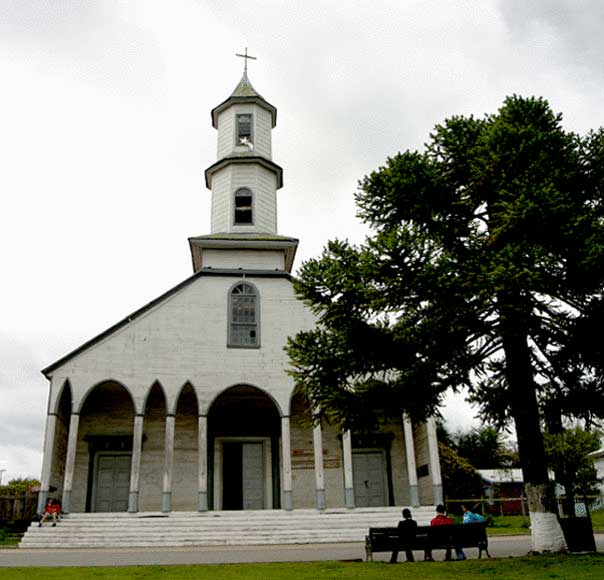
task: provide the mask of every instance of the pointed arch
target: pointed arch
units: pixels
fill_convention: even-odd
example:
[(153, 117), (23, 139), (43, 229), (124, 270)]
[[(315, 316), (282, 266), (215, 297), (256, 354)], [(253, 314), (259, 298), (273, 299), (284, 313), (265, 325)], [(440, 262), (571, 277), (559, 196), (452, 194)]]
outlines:
[(271, 401), (280, 416), (284, 416), (281, 406), (275, 397), (267, 391), (257, 386), (250, 383), (235, 383), (216, 393), (212, 399), (208, 402), (207, 409), (207, 415), (211, 413), (216, 401), (223, 397), (226, 397), (236, 389), (243, 388), (251, 389), (257, 392)]
[(201, 410), (199, 398), (196, 389), (190, 381), (185, 381), (177, 393), (173, 402), (174, 412), (177, 413), (177, 411), (182, 402), (181, 400), (183, 396), (186, 396), (189, 390), (189, 388), (192, 393), (192, 401), (194, 398), (195, 404), (195, 411), (197, 415), (201, 414)]
[[(165, 468), (166, 446), (166, 437), (168, 418), (170, 414), (168, 397), (165, 388), (159, 380), (155, 380), (147, 390), (141, 410), (143, 425), (143, 440), (140, 464), (140, 473), (141, 487), (139, 493), (139, 503), (138, 510), (143, 511), (159, 511), (162, 507), (162, 477)], [(164, 469), (160, 468), (164, 464)]]
[[(71, 489), (65, 489), (64, 493), (70, 492), (70, 507), (73, 512), (93, 512), (126, 511), (128, 503), (128, 485), (116, 485), (109, 493), (102, 482), (110, 481), (115, 482), (127, 480), (129, 476), (133, 428), (136, 406), (131, 390), (121, 382), (110, 378), (97, 383), (87, 390), (82, 398), (78, 411), (79, 416), (74, 422), (77, 438), (75, 457), (73, 467), (73, 483)], [(71, 438), (72, 424), (68, 431)], [(66, 461), (66, 474), (68, 469), (68, 461)]]
[(164, 408), (165, 413), (169, 413), (169, 402), (168, 398), (167, 393), (161, 382), (159, 380), (155, 380), (149, 387), (146, 392), (141, 406), (141, 412), (144, 416), (147, 412), (150, 398), (155, 399), (153, 402), (158, 404), (159, 395), (163, 396)]
[[(198, 397), (192, 384), (188, 381), (183, 384), (174, 401), (174, 440), (173, 455), (174, 475), (172, 483), (171, 496), (172, 509), (180, 511), (191, 511), (198, 508), (198, 500), (200, 469), (200, 463), (205, 466), (207, 462), (200, 459), (200, 443), (205, 442), (206, 435), (205, 430), (200, 434), (200, 425), (202, 420), (199, 416), (199, 408)], [(207, 451), (204, 455), (204, 460), (207, 456)], [(205, 449), (205, 446), (201, 445), (201, 449)]]
[(68, 411), (69, 415), (72, 411), (73, 399), (73, 394), (71, 386), (69, 379), (65, 379), (65, 380), (61, 386), (58, 395), (55, 399), (52, 408), (49, 409), (49, 413), (58, 414), (62, 411)]
[(81, 413), (85, 405), (95, 390), (105, 387), (120, 387), (127, 393), (129, 401), (132, 405), (134, 411), (136, 408), (135, 400), (133, 394), (126, 384), (117, 380), (109, 378), (98, 382), (89, 387), (84, 393), (79, 402), (78, 408), (73, 410), (74, 412)]

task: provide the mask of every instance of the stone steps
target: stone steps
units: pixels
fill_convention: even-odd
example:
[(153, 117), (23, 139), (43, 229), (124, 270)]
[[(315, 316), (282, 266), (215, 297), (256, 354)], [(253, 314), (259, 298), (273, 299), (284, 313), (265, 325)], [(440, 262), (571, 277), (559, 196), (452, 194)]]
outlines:
[[(369, 527), (394, 526), (400, 518), (401, 507), (390, 508), (361, 508), (353, 510), (336, 509), (320, 512), (316, 510), (267, 510), (228, 512), (213, 511), (204, 513), (190, 512), (119, 514), (100, 513), (92, 514), (72, 514), (63, 517), (55, 529), (48, 523), (41, 528), (35, 522), (28, 528), (19, 546), (23, 548), (114, 548), (243, 545), (262, 545), (349, 542), (363, 542)], [(424, 506), (420, 508), (412, 508), (413, 515), (420, 525), (428, 524), (434, 513), (434, 507)]]

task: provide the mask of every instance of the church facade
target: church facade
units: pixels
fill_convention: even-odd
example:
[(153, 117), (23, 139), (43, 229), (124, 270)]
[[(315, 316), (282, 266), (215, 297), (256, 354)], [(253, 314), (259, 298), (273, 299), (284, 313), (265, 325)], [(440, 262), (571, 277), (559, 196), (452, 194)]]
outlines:
[(316, 324), (312, 315), (294, 295), (291, 272), (298, 240), (277, 234), (277, 193), (283, 183), (283, 169), (272, 160), (271, 136), (278, 110), (253, 89), (246, 72), (232, 94), (212, 111), (212, 123), (217, 132), (217, 161), (205, 171), (206, 185), (211, 191), (211, 234), (189, 238), (194, 275), (43, 370), (50, 383), (40, 494), (40, 508), (50, 494), (61, 498), (64, 512), (130, 512), (324, 508), (402, 505), (432, 505), (443, 500), (434, 420), (413, 425), (407, 417), (383, 422), (379, 432), (368, 434), (341, 432), (325, 422), (313, 422), (307, 404), (288, 374), (288, 360), (284, 350), (287, 338)]

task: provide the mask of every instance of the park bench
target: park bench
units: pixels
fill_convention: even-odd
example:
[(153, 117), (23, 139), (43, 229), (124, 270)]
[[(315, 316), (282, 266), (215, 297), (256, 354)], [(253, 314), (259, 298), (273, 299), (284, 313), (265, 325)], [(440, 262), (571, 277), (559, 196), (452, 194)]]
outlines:
[(417, 526), (415, 535), (411, 536), (405, 531), (403, 537), (397, 527), (370, 528), (369, 533), (366, 537), (366, 553), (367, 561), (373, 561), (373, 553), (380, 552), (390, 552), (397, 550), (403, 554), (406, 550), (447, 549), (469, 548), (474, 547), (479, 549), (479, 558), (481, 558), (483, 550), (490, 559), (488, 548), (488, 540), (486, 532), (486, 523), (480, 523), (447, 525), (435, 526)]

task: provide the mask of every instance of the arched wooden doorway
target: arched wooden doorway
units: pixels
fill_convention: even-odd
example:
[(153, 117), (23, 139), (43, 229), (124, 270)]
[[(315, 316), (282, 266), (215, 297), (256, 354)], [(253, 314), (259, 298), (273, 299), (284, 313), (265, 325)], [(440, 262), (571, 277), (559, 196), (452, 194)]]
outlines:
[(211, 505), (217, 510), (242, 510), (267, 509), (280, 507), (279, 463), (280, 414), (273, 400), (260, 389), (247, 385), (239, 385), (227, 389), (215, 399), (208, 413), (208, 435), (210, 458)]

